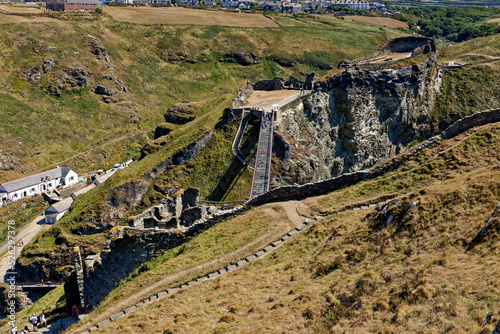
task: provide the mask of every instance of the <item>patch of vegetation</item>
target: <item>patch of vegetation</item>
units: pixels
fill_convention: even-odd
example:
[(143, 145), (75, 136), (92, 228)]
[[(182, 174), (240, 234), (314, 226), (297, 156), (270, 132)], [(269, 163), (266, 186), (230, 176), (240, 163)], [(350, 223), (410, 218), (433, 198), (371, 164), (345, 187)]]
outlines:
[(475, 38), (494, 35), (500, 33), (500, 26), (495, 23), (485, 23), (486, 19), (500, 16), (500, 9), (496, 8), (478, 7), (467, 6), (461, 7), (431, 7), (414, 6), (410, 7), (397, 7), (396, 9), (402, 13), (397, 18), (411, 23), (410, 28), (416, 32), (427, 37), (442, 38), (455, 42), (461, 42)]
[(443, 130), (449, 125), (460, 118), (478, 111), (496, 108), (500, 107), (500, 87), (497, 83), (500, 78), (498, 70), (500, 68), (498, 63), (492, 64), (480, 64), (465, 68), (451, 70), (447, 71), (443, 79), (442, 93), (437, 98), (432, 115), (431, 125), (437, 130)]
[(21, 200), (0, 208), (0, 244), (6, 241), (8, 230), (8, 221), (15, 221), (15, 228), (20, 229), (26, 224), (32, 221), (37, 216), (42, 214), (47, 207), (47, 205), (42, 196), (39, 196)]

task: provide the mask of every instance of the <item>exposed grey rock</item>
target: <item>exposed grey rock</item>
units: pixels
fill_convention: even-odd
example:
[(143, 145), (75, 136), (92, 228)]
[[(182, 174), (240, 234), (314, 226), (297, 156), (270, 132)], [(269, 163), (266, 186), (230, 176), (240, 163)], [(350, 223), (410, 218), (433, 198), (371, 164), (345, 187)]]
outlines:
[(10, 154), (4, 153), (5, 154), (0, 154), (0, 170), (9, 171), (9, 170), (13, 170), (19, 167), (22, 163), (20, 159), (15, 156)]
[(24, 76), (25, 79), (30, 81), (34, 83), (36, 83), (40, 82), (41, 78), (41, 73), (37, 72), (24, 72), (23, 76)]
[(164, 114), (165, 122), (175, 124), (185, 124), (193, 120), (194, 120), (195, 117), (191, 116), (185, 116), (172, 114), (168, 112)]
[[(246, 86), (241, 87), (238, 92), (236, 96), (233, 100), (231, 104), (231, 108), (238, 108), (246, 104), (248, 96), (252, 93), (253, 89), (253, 85), (249, 82), (247, 82)], [(228, 122), (232, 121), (232, 117)]]
[(102, 44), (100, 40), (101, 39), (93, 38), (91, 41), (91, 52), (97, 56), (99, 58), (104, 60), (107, 59), (107, 51), (105, 47)]
[(124, 214), (124, 213), (133, 208), (138, 204), (147, 190), (149, 183), (144, 181), (137, 182), (132, 182), (124, 184), (113, 189), (106, 200), (102, 213), (102, 217), (110, 221), (114, 218), (122, 219)]
[(225, 59), (231, 59), (238, 63), (238, 64), (246, 66), (254, 64), (258, 64), (262, 62), (262, 58), (258, 57), (251, 53), (245, 52), (234, 52), (223, 55)]
[(296, 65), (296, 62), (292, 60), (286, 59), (287, 58), (274, 57), (273, 60), (280, 65), (284, 67), (292, 67)]
[[(429, 135), (429, 123), (436, 92), (435, 87), (440, 79), (440, 72), (436, 64), (436, 55), (432, 54), (418, 64), (418, 70), (411, 66), (397, 69), (375, 71), (367, 70), (348, 70), (339, 75), (333, 76), (321, 85), (320, 90), (300, 104), (282, 112), (275, 125), (282, 135), (274, 146), (277, 150), (277, 156), (284, 159), (285, 169), (279, 181), (284, 185), (297, 183), (301, 184), (329, 179), (343, 173), (366, 169), (399, 153), (414, 138)], [(295, 144), (289, 145), (292, 139)]]
[(99, 94), (97, 95), (102, 95), (111, 96), (115, 95), (117, 92), (112, 89), (105, 87), (101, 85), (97, 85), (94, 89), (94, 93)]
[(42, 66), (43, 73), (47, 73), (51, 71), (54, 67), (55, 63), (53, 59), (51, 57), (50, 59), (44, 60)]

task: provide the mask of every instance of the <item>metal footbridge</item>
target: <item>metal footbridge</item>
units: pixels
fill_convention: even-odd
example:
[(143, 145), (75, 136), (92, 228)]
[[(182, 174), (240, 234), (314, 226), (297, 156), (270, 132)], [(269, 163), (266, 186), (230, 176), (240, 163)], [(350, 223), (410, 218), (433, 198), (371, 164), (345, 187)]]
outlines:
[(253, 176), (250, 195), (250, 199), (252, 199), (267, 192), (269, 188), (271, 172), (271, 163), (273, 142), (274, 122), (274, 111), (263, 111), (261, 118), (261, 127), (259, 135), (258, 146), (255, 159), (255, 163)]
[[(271, 175), (271, 164), (273, 141), (274, 122), (279, 118), (278, 112), (280, 109), (287, 108), (301, 100), (307, 98), (313, 92), (308, 90), (304, 90), (300, 92), (294, 91), (282, 91), (278, 92), (274, 91), (268, 92), (258, 91), (258, 99), (249, 105), (243, 107), (238, 111), (242, 114), (242, 119), (238, 130), (232, 145), (232, 152), (239, 161), (250, 168), (251, 156), (246, 157), (241, 151), (240, 147), (244, 132), (252, 115), (260, 118), (261, 121), (257, 151), (255, 157), (255, 165), (253, 171), (253, 175), (250, 194), (250, 200), (263, 194), (269, 191)], [(267, 93), (278, 96), (266, 96)]]

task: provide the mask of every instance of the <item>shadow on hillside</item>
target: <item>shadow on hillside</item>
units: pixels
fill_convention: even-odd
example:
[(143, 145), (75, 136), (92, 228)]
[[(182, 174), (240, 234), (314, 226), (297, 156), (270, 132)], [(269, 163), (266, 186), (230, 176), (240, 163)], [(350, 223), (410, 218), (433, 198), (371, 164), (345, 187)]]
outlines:
[[(222, 176), (214, 189), (206, 199), (210, 201), (223, 201), (229, 195), (244, 171), (246, 166), (239, 161), (235, 156), (231, 163)], [(246, 132), (245, 139), (241, 145), (241, 152), (247, 157), (252, 157), (255, 152), (257, 145), (260, 126), (260, 122), (254, 122)]]

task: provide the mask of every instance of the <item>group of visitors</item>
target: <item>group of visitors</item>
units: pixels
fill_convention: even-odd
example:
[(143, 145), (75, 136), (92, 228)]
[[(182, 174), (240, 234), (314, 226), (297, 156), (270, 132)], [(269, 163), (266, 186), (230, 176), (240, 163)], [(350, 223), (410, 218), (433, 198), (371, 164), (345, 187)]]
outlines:
[[(44, 313), (42, 312), (40, 316), (38, 318), (35, 313), (30, 317), (29, 321), (32, 325), (32, 330), (31, 332), (37, 332), (38, 330), (38, 322), (40, 323), (40, 327), (44, 327), (47, 326), (47, 321), (46, 321)], [(18, 333), (18, 328), (14, 325), (12, 325), (10, 332), (10, 334), (29, 334), (30, 330), (28, 325), (27, 325), (19, 332)]]
[(270, 122), (272, 120), (273, 114), (272, 112), (266, 112), (263, 108), (262, 113), (262, 127), (265, 128), (268, 122)]

